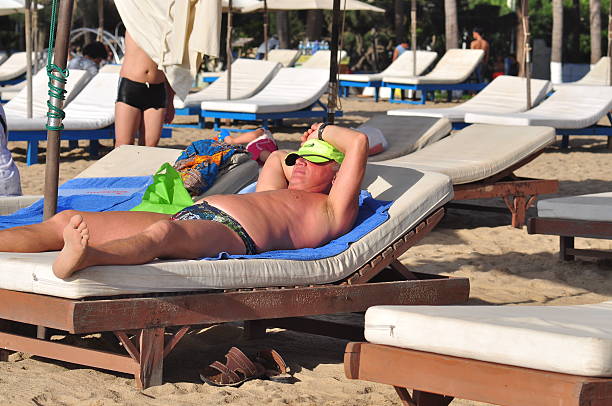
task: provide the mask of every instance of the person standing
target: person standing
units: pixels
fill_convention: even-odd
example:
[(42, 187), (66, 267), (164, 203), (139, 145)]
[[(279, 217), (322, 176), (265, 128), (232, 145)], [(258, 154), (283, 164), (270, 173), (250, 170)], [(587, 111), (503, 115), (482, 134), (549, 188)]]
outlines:
[(97, 74), (99, 69), (100, 63), (107, 58), (107, 51), (103, 44), (99, 42), (91, 42), (84, 46), (83, 51), (83, 55), (78, 55), (70, 59), (67, 66), (70, 71), (72, 69), (87, 70), (92, 76)]
[(484, 34), (481, 28), (475, 27), (472, 31), (473, 40), (470, 45), (470, 49), (480, 49), (484, 51), (484, 56), (477, 68), (475, 72), (479, 82), (483, 82), (487, 75), (487, 68), (488, 60), (490, 52), (490, 47), (488, 41), (484, 38)]
[(401, 41), (394, 49), (392, 57), (392, 61), (394, 61), (401, 55), (408, 50), (409, 50), (409, 46), (408, 42), (402, 39)]
[(8, 136), (8, 130), (5, 113), (1, 105), (0, 106), (0, 196), (17, 195), (17, 196), (22, 194), (20, 182), (20, 176), (19, 171), (12, 158), (11, 153), (7, 146)]

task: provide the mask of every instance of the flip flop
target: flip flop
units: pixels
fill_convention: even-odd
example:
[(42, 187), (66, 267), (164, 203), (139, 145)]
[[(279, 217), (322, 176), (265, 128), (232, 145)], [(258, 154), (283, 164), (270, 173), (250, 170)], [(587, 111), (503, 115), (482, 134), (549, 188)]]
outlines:
[(226, 137), (231, 135), (230, 131), (227, 129), (220, 129), (220, 131), (218, 135), (217, 136), (217, 141), (221, 142), (225, 142), (224, 141)]
[(242, 351), (235, 347), (231, 347), (226, 356), (226, 363), (224, 364), (218, 361), (214, 362), (207, 367), (200, 371), (199, 375), (202, 381), (214, 386), (229, 386), (236, 387), (249, 380), (264, 376), (266, 371), (264, 367), (257, 362), (251, 361)]
[(293, 382), (295, 379), (293, 375), (280, 354), (276, 351), (272, 349), (265, 349), (258, 352), (255, 358), (256, 362), (260, 364), (264, 367), (265, 371), (264, 375), (269, 379), (273, 381), (286, 383)]

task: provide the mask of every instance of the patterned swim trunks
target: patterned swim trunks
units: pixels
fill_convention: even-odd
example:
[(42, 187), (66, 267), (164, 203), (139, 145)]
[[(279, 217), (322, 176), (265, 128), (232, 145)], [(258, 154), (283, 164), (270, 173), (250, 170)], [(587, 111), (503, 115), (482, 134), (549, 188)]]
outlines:
[(172, 216), (170, 220), (208, 220), (217, 222), (224, 225), (236, 233), (242, 240), (245, 246), (247, 255), (253, 255), (258, 253), (254, 242), (243, 227), (232, 217), (223, 211), (211, 205), (206, 202), (202, 202), (185, 208)]

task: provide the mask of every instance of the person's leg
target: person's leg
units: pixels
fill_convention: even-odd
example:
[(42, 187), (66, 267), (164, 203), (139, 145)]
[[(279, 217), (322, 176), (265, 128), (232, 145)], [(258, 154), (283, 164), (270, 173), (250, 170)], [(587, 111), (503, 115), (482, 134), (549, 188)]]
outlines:
[(115, 107), (115, 147), (118, 147), (122, 145), (132, 145), (137, 131), (141, 124), (142, 118), (142, 111), (139, 109), (122, 102), (116, 102)]
[(166, 112), (166, 108), (149, 108), (143, 112), (143, 116), (144, 132), (141, 132), (140, 137), (144, 140), (144, 144), (140, 144), (143, 142), (139, 140), (139, 145), (153, 146), (153, 147), (158, 145), (161, 135), (164, 120)]
[(223, 141), (228, 144), (246, 144), (251, 142), (263, 135), (265, 130), (263, 128), (259, 128), (252, 131), (240, 133), (236, 135), (231, 135), (224, 137)]
[(64, 246), (53, 265), (54, 274), (61, 278), (67, 278), (77, 271), (94, 265), (131, 265), (147, 263), (157, 258), (169, 258), (192, 259), (215, 256), (220, 252), (227, 252), (231, 254), (244, 254), (246, 250), (244, 243), (237, 234), (224, 225), (217, 222), (205, 220), (161, 220), (154, 223), (141, 232), (130, 237), (113, 240), (102, 244), (92, 244), (90, 234), (95, 232), (80, 215), (74, 215), (63, 231)]
[(87, 223), (94, 229), (90, 236), (90, 243), (101, 244), (115, 239), (128, 237), (140, 232), (159, 220), (166, 219), (170, 216), (164, 214), (145, 212), (125, 212), (121, 211), (113, 212), (80, 212), (72, 210), (66, 210), (55, 215), (42, 223), (2, 230), (0, 230), (0, 251), (7, 252), (39, 252), (61, 250), (64, 244), (62, 233), (71, 218), (78, 214), (86, 219)]

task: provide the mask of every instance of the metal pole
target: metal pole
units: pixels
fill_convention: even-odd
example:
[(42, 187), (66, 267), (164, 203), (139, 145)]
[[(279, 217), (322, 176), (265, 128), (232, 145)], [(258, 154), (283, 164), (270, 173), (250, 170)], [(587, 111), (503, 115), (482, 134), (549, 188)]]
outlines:
[(265, 49), (264, 60), (268, 60), (268, 54), (269, 50), (268, 43), (268, 33), (269, 15), (267, 5), (267, 0), (264, 0), (264, 43)]
[(31, 0), (25, 0), (25, 30), (26, 66), (27, 94), (27, 101), (26, 106), (27, 118), (32, 118), (32, 46), (32, 23), (31, 4)]
[(526, 80), (526, 92), (527, 104), (526, 102), (527, 109), (531, 109), (532, 105), (531, 100), (531, 85), (530, 81), (531, 77), (531, 49), (530, 40), (529, 17), (529, 0), (522, 0), (522, 13), (525, 37), (524, 54), (525, 52), (524, 63), (524, 69)]
[(612, 87), (612, 2), (610, 2), (609, 14), (608, 23), (608, 46), (607, 53), (609, 61), (608, 71), (609, 77), (609, 85), (611, 85)]
[(231, 80), (232, 78), (231, 73), (232, 57), (233, 59), (231, 42), (232, 40), (232, 0), (229, 0), (229, 8), (227, 16), (227, 26), (226, 43), (227, 65), (227, 100), (231, 100)]
[(411, 37), (413, 60), (413, 67), (412, 76), (417, 76), (416, 72), (417, 70), (417, 32), (416, 34), (417, 28), (417, 4), (416, 0), (412, 0), (411, 5)]
[(327, 110), (328, 108), (327, 117), (327, 122), (330, 124), (334, 124), (335, 113), (337, 97), (338, 97), (338, 83), (337, 79), (338, 73), (338, 47), (340, 19), (340, 0), (333, 0), (332, 31), (331, 35), (330, 62), (329, 92)]
[[(44, 207), (44, 219), (48, 219), (56, 213), (57, 207), (57, 193), (59, 173), (59, 158), (60, 134), (60, 130), (47, 130), (47, 137), (46, 163), (45, 174)], [(73, 7), (73, 0), (61, 0), (60, 3), (56, 37), (54, 49), (54, 59), (53, 63), (61, 69), (65, 69), (66, 66)], [(53, 105), (60, 108), (63, 107), (63, 101), (50, 96), (49, 102)], [(55, 119), (49, 118), (47, 123), (51, 126), (57, 126), (61, 125), (61, 119)], [(64, 84), (54, 80), (54, 85), (64, 90)]]
[(104, 1), (102, 0), (98, 0), (98, 29), (96, 41), (102, 42), (103, 38), (104, 26)]

